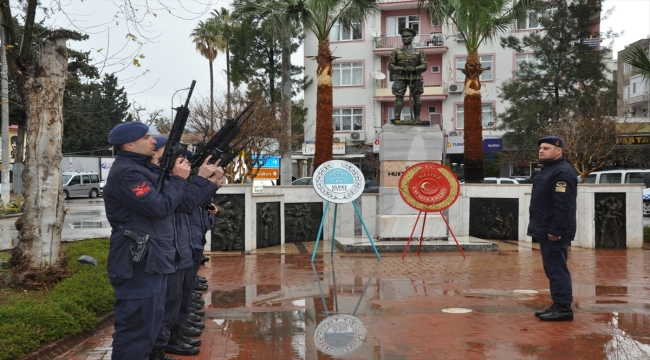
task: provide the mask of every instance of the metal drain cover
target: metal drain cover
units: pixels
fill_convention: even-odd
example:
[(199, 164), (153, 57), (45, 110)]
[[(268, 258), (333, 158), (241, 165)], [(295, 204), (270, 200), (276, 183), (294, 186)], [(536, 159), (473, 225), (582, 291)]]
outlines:
[(471, 313), (472, 311), (471, 309), (459, 308), (445, 308), (447, 309), (443, 309), (442, 312), (447, 313), (458, 314)]

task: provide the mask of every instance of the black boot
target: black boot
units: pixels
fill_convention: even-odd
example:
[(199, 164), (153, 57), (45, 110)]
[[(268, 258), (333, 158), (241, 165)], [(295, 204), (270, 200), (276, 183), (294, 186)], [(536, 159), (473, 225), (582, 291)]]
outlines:
[(202, 321), (202, 317), (197, 315), (193, 313), (188, 313), (187, 316), (187, 318), (191, 320), (196, 322), (200, 322)]
[(201, 297), (203, 296), (203, 293), (200, 291), (195, 290), (193, 293), (193, 295), (197, 295)]
[(197, 303), (191, 302), (189, 305), (190, 308), (196, 310), (200, 310), (204, 307), (202, 305)]
[(175, 325), (171, 330), (172, 334), (176, 333), (180, 340), (185, 343), (192, 346), (196, 347), (200, 346), (202, 342), (201, 341), (200, 339), (194, 339), (184, 335), (182, 331), (182, 329), (181, 325)]
[(206, 278), (202, 276), (197, 276), (197, 282), (205, 284), (206, 282), (207, 284), (207, 278)]
[(194, 290), (202, 291), (206, 291), (208, 288), (208, 286), (204, 284), (198, 283), (198, 281), (195, 285)]
[(205, 315), (205, 311), (201, 310), (197, 310), (190, 307), (188, 312), (196, 315), (202, 317)]
[(563, 304), (554, 304), (554, 308), (553, 308), (548, 312), (539, 316), (539, 320), (550, 321), (573, 321), (573, 312), (570, 304), (567, 305)]
[(181, 326), (174, 326), (171, 330), (170, 338), (168, 343), (164, 350), (169, 353), (177, 354), (182, 355), (193, 355), (198, 354), (200, 350), (196, 347), (188, 344), (183, 341), (181, 337)]
[(203, 299), (194, 297), (191, 299), (192, 304), (193, 303), (195, 303), (200, 305), (204, 305), (205, 303), (205, 301)]
[(154, 347), (151, 354), (150, 355), (149, 360), (179, 360), (165, 354), (165, 349), (162, 347)]
[(543, 310), (539, 310), (535, 312), (535, 316), (538, 317), (539, 317), (544, 314), (551, 312), (554, 309), (555, 305), (556, 304), (552, 304), (551, 306)]
[(184, 322), (180, 325), (181, 329), (181, 333), (186, 336), (191, 337), (196, 337), (201, 335), (202, 331), (199, 329), (195, 328)]
[(201, 260), (201, 264), (203, 265), (210, 260), (209, 259), (209, 258), (204, 256)]
[(190, 326), (195, 328), (201, 330), (205, 328), (205, 326), (203, 323), (192, 321), (187, 318), (184, 320), (186, 324), (190, 325)]

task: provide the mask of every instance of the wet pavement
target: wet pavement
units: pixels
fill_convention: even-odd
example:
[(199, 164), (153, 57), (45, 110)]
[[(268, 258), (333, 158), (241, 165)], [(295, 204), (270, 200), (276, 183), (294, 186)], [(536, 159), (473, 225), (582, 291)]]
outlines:
[[(650, 359), (650, 250), (599, 250), (571, 249), (569, 261), (574, 287), (575, 320), (571, 322), (542, 322), (533, 315), (534, 311), (549, 306), (550, 298), (537, 244), (498, 241), (499, 251), (468, 252), (465, 261), (458, 252), (423, 253), (420, 257), (410, 252), (403, 261), (400, 253), (383, 253), (380, 261), (372, 253), (362, 254), (319, 252), (313, 265), (309, 262), (314, 243), (289, 244), (279, 247), (256, 251), (249, 255), (233, 254), (212, 254), (200, 273), (208, 278), (209, 290), (204, 293), (206, 315), (200, 355), (192, 356), (173, 356), (182, 359), (444, 359)], [(59, 358), (64, 359), (110, 359), (111, 327)], [(329, 242), (324, 242), (321, 249), (329, 249)]]

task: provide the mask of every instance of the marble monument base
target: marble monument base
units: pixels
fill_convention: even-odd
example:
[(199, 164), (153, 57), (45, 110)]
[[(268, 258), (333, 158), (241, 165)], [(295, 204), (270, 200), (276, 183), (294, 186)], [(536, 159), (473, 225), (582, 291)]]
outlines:
[[(335, 240), (336, 247), (344, 252), (372, 252), (374, 251), (367, 237), (358, 237), (336, 237)], [(484, 240), (468, 236), (456, 237), (463, 251), (498, 251), (498, 245), (492, 241)], [(436, 240), (423, 240), (421, 252), (444, 251), (459, 251), (453, 237)], [(379, 253), (394, 252), (403, 252), (408, 241), (404, 240), (402, 241), (378, 241), (374, 243)], [(414, 238), (409, 245), (408, 253), (417, 253), (419, 245), (419, 238)]]

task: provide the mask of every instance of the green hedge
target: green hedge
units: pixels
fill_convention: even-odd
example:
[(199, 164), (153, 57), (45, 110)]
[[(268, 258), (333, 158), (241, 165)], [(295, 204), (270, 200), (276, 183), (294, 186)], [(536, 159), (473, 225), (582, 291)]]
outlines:
[(650, 227), (647, 227), (647, 226), (643, 228), (643, 237), (645, 242), (650, 242)]
[[(106, 267), (109, 245), (109, 241), (105, 239), (94, 239), (65, 244), (63, 248), (70, 261), (71, 275), (51, 290), (22, 292), (4, 290), (0, 292), (0, 360), (16, 358), (35, 349), (41, 344), (53, 341), (94, 327), (99, 320), (96, 314), (112, 310), (114, 300), (113, 289), (108, 280)], [(77, 259), (82, 255), (88, 255), (100, 261), (98, 266), (78, 264)]]

